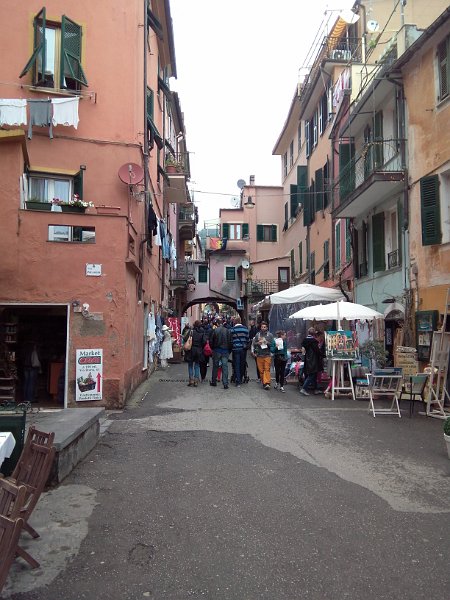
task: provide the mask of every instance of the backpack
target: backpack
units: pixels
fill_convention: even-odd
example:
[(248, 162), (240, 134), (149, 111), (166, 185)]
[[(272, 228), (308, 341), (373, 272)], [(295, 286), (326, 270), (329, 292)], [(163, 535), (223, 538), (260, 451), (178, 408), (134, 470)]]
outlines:
[(213, 353), (208, 340), (207, 340), (204, 346), (203, 351), (205, 357), (211, 357)]

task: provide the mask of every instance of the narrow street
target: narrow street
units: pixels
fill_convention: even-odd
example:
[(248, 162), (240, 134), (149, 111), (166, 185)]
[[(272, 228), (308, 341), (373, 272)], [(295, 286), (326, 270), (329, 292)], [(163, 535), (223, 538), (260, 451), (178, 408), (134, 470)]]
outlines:
[(206, 382), (197, 388), (186, 388), (186, 367), (183, 363), (155, 373), (137, 392), (125, 412), (112, 415), (113, 422), (92, 453), (75, 470), (62, 485), (44, 495), (32, 522), (41, 533), (41, 539), (26, 542), (43, 566), (34, 572), (17, 560), (2, 597), (17, 600), (141, 599), (146, 598), (173, 600), (195, 598), (246, 600), (262, 599), (361, 600), (406, 599), (411, 600), (443, 598), (449, 585), (450, 467), (442, 437), (442, 422), (417, 415), (409, 419), (407, 402), (403, 407), (403, 418), (368, 416), (366, 403), (340, 399), (333, 403), (322, 396), (300, 397), (294, 385), (288, 385), (286, 394), (263, 390), (254, 380), (238, 389), (211, 388)]

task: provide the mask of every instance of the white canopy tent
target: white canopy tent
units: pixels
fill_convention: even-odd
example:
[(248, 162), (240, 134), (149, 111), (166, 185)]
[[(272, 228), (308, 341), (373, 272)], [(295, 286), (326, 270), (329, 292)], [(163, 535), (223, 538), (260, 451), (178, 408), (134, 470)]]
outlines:
[(271, 305), (278, 304), (291, 304), (301, 302), (334, 302), (344, 298), (343, 294), (337, 289), (309, 284), (300, 284), (296, 286), (288, 288), (285, 290), (269, 295)]

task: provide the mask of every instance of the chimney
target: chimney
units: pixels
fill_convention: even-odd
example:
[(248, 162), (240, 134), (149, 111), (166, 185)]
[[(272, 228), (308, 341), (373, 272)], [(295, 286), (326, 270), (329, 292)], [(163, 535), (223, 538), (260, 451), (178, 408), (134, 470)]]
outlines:
[(250, 175), (249, 178), (249, 185), (252, 186), (255, 184), (255, 177), (254, 175)]

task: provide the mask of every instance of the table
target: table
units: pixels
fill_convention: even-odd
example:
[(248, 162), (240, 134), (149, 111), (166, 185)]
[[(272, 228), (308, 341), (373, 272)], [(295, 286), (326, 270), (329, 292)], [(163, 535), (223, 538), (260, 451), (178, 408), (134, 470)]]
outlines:
[(10, 457), (13, 451), (16, 444), (16, 440), (11, 432), (0, 432), (0, 467), (5, 459)]

